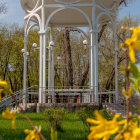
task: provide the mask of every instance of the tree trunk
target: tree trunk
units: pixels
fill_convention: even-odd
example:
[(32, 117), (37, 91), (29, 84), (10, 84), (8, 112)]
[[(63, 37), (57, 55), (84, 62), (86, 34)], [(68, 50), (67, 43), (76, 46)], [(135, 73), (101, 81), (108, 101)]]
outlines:
[(70, 37), (69, 30), (65, 29), (64, 36), (64, 45), (65, 49), (64, 47), (65, 51), (66, 65), (66, 69), (67, 73), (66, 77), (67, 75), (66, 86), (74, 87), (73, 86), (73, 72), (72, 59), (71, 52)]
[(79, 87), (82, 88), (82, 86), (84, 86), (88, 76), (89, 70), (89, 60), (86, 68), (82, 76), (81, 75), (81, 79), (79, 83)]
[[(111, 71), (108, 77), (109, 77), (106, 83), (105, 89), (108, 90), (109, 90), (112, 84), (114, 76), (115, 76), (115, 66), (113, 66)], [(119, 66), (121, 62), (126, 58), (122, 56), (118, 61), (118, 66)]]

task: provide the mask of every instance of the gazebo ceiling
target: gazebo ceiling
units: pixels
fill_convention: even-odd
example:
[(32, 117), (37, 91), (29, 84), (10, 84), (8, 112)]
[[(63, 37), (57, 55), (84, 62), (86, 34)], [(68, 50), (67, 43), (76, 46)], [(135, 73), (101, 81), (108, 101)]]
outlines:
[[(62, 9), (52, 16), (52, 17), (49, 22), (49, 25), (58, 26), (64, 26), (68, 25), (73, 26), (88, 26), (89, 24), (87, 20), (84, 15), (75, 9), (71, 9), (70, 8), (66, 9)], [(69, 3), (75, 4), (79, 4), (79, 5), (75, 7), (78, 8), (84, 12), (84, 14), (85, 12), (91, 21), (92, 21), (92, 7), (89, 5), (92, 4), (92, 0), (45, 0), (45, 5), (56, 5), (60, 7), (48, 7), (46, 6), (45, 12), (45, 16), (46, 22), (48, 18), (52, 13), (52, 12), (59, 8), (61, 8), (61, 5), (66, 3), (71, 4)], [(32, 10), (37, 6), (38, 8), (41, 4), (41, 0), (40, 1), (38, 4), (39, 5), (36, 5), (38, 1), (39, 0), (21, 0), (21, 5), (22, 7), (25, 11), (26, 15), (30, 13), (27, 12), (27, 10), (31, 11)], [(121, 0), (95, 0), (96, 4), (101, 7), (104, 8), (111, 9), (113, 6), (115, 2), (119, 5), (119, 1)], [(111, 20), (110, 19), (107, 15), (106, 15), (104, 15), (100, 18), (99, 23), (102, 24), (103, 24)], [(104, 11), (99, 8), (96, 8), (95, 17), (96, 17), (102, 12)], [(83, 4), (87, 4), (87, 6), (82, 6), (82, 3)], [(42, 11), (38, 11), (39, 16), (41, 12)], [(112, 9), (111, 12), (114, 12)], [(35, 20), (34, 18), (33, 20)]]

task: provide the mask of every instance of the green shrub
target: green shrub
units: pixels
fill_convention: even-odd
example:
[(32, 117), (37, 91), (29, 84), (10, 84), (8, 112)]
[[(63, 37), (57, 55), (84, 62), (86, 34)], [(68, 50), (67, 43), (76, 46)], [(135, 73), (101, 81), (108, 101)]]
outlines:
[(94, 112), (92, 108), (86, 107), (88, 108), (84, 107), (85, 108), (79, 108), (81, 109), (77, 111), (78, 116), (79, 118), (83, 123), (86, 128), (87, 126), (89, 130), (89, 123), (86, 122), (86, 119), (89, 118), (93, 118), (94, 116), (93, 117), (93, 112)]
[(46, 122), (50, 128), (51, 129), (52, 127), (54, 131), (56, 131), (61, 130), (61, 126), (65, 116), (66, 112), (64, 108), (54, 109), (56, 108), (49, 108), (51, 109), (46, 109), (43, 113), (43, 114), (45, 118), (44, 118)]
[[(78, 116), (81, 121), (82, 121), (85, 126), (85, 127), (89, 128), (90, 127), (89, 123), (86, 122), (87, 117), (88, 118), (91, 118), (96, 119), (95, 115), (94, 114), (94, 110), (91, 108), (82, 108), (78, 111), (77, 112)], [(105, 109), (101, 109), (103, 110), (99, 110), (99, 112), (102, 116), (108, 120), (110, 120), (114, 117), (108, 113)]]
[(4, 108), (0, 108), (0, 114), (3, 112)]
[(101, 109), (103, 110), (99, 110), (99, 112), (104, 118), (108, 120), (112, 120), (113, 119), (113, 115), (110, 115), (107, 111), (106, 109)]

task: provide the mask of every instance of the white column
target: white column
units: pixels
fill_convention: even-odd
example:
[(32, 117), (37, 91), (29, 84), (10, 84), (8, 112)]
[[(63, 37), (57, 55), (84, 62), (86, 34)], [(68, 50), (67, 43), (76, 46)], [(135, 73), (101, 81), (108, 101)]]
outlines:
[(118, 42), (117, 35), (117, 31), (116, 27), (117, 29), (116, 20), (114, 23), (114, 38), (115, 44), (114, 42), (115, 46), (115, 102), (118, 103)]
[(45, 13), (44, 0), (42, 0), (41, 16), (41, 21), (40, 36), (40, 67), (39, 76), (40, 74), (39, 78), (40, 76), (39, 81), (39, 103), (45, 103), (45, 97), (46, 81), (46, 39), (45, 24)]
[(52, 84), (52, 89), (54, 89), (54, 48), (56, 47), (52, 46), (52, 64), (51, 68), (52, 72), (52, 83), (51, 86)]
[(24, 92), (23, 101), (23, 105), (26, 110), (27, 106), (27, 87), (26, 83), (27, 71), (27, 36), (25, 32), (24, 41), (24, 50), (23, 54), (24, 60), (24, 65), (23, 78), (23, 94)]
[(43, 37), (43, 103), (46, 103), (46, 35), (44, 32)]
[[(93, 50), (94, 48), (93, 54), (94, 52), (94, 59), (93, 57), (94, 60), (94, 64), (93, 62), (94, 66), (94, 88), (95, 102), (98, 103), (98, 37), (97, 26), (99, 25), (96, 25), (96, 15), (95, 17), (96, 13), (96, 9), (95, 5), (93, 5), (92, 10), (92, 17), (93, 31), (93, 36), (94, 34), (93, 39), (93, 46), (94, 44)], [(96, 4), (95, 0), (92, 0), (93, 4)]]
[[(93, 5), (92, 10), (92, 24), (93, 28), (92, 26), (91, 37), (91, 87), (93, 91), (91, 92), (93, 93), (92, 96), (92, 102), (96, 102), (96, 92), (95, 94), (96, 90), (95, 92), (96, 88), (96, 84), (97, 80), (95, 79), (96, 77), (95, 78), (96, 71), (95, 73), (96, 63), (95, 62), (96, 58), (95, 60), (96, 56), (96, 51), (95, 47), (96, 37), (95, 29), (96, 25), (95, 26), (96, 22), (96, 15), (95, 17), (96, 13), (96, 9), (95, 5)], [(92, 0), (93, 4), (95, 4), (95, 0)]]
[(40, 34), (40, 61), (39, 76), (39, 103), (45, 103), (46, 101), (46, 96), (45, 92), (46, 88), (46, 32), (39, 31), (41, 32), (39, 32)]
[(51, 91), (50, 94), (51, 92), (52, 98), (52, 103), (54, 103), (54, 46), (53, 37), (52, 26), (50, 29), (50, 48), (51, 46), (49, 53), (49, 83)]
[[(51, 68), (52, 62), (52, 53), (51, 55), (52, 51), (52, 45), (51, 47), (50, 43), (52, 40), (52, 31), (50, 27), (50, 40), (48, 50), (49, 48), (49, 54), (48, 67), (48, 89), (50, 90), (52, 87), (52, 76), (51, 78), (52, 72)], [(50, 92), (49, 93), (50, 95)]]
[(90, 70), (90, 78), (91, 82), (90, 80), (91, 92), (92, 102), (94, 102), (94, 90), (95, 82), (95, 78), (94, 67), (95, 69), (94, 64), (95, 66), (94, 61), (94, 40), (95, 36), (93, 30), (91, 30), (91, 43), (90, 54), (91, 52), (90, 57), (91, 61)]
[[(51, 49), (51, 84), (52, 92), (54, 89), (54, 50), (55, 46), (53, 45)], [(50, 33), (50, 40), (52, 43), (53, 39), (53, 30), (51, 29), (53, 29), (51, 26)], [(54, 101), (54, 93), (53, 91), (52, 94), (52, 99), (53, 97), (52, 101)]]
[(52, 82), (51, 80), (52, 92), (52, 103), (54, 103), (54, 93), (55, 95), (54, 90), (54, 48), (56, 47), (52, 46), (52, 59), (51, 57), (52, 61), (51, 68), (52, 73), (51, 76)]
[(43, 81), (43, 56), (42, 58), (43, 54), (42, 51), (43, 53), (43, 44), (42, 40), (43, 42), (42, 38), (43, 38), (42, 34), (40, 34), (40, 57), (39, 62), (40, 60), (39, 65), (39, 103), (42, 103), (43, 99), (42, 95)]
[(49, 53), (48, 66), (48, 89), (52, 88), (51, 87), (51, 46), (49, 46), (48, 49)]
[(98, 93), (98, 33), (96, 28), (95, 31), (96, 29), (95, 33), (96, 31), (95, 35), (96, 33), (95, 38), (94, 51), (94, 55), (95, 69), (95, 102), (98, 103), (99, 103), (98, 99), (99, 101), (98, 96), (99, 96)]

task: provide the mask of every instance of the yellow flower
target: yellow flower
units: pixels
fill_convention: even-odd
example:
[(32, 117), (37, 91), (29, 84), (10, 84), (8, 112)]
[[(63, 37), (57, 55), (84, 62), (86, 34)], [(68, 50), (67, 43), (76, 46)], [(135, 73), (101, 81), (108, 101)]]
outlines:
[(101, 116), (98, 112), (99, 111), (95, 111), (95, 113), (97, 120), (89, 119), (87, 119), (87, 123), (88, 122), (95, 125), (97, 126), (91, 126), (90, 129), (91, 132), (88, 137), (89, 140), (95, 139), (96, 140), (101, 140), (99, 139), (107, 140), (109, 139), (111, 135), (115, 134), (120, 128), (120, 125), (126, 123), (126, 120), (119, 122), (117, 120), (120, 115), (116, 114), (112, 120), (110, 121), (107, 120)]
[[(5, 88), (7, 87), (7, 82), (5, 81), (1, 81), (0, 79), (0, 87)], [(1, 95), (4, 89), (0, 89), (0, 103), (1, 101)]]
[(4, 90), (5, 89), (0, 89), (0, 103), (1, 101), (1, 95)]
[(126, 123), (123, 127), (122, 132), (117, 135), (114, 140), (140, 140), (140, 128), (138, 126), (138, 122), (136, 122), (138, 121), (134, 122), (131, 120), (129, 120), (128, 124)]
[(12, 121), (12, 128), (15, 129), (16, 129), (15, 121), (16, 117), (16, 112), (10, 112), (10, 109), (8, 108), (7, 107), (6, 111), (2, 112), (2, 116), (7, 119), (11, 119)]
[(52, 127), (51, 129), (51, 140), (57, 140), (57, 131), (55, 131)]
[(140, 140), (140, 128), (138, 128), (138, 124), (139, 123), (130, 121), (129, 124), (129, 131), (125, 132), (124, 135), (124, 140)]
[[(36, 130), (32, 130), (26, 129), (23, 131), (27, 134), (28, 134), (25, 139), (26, 140), (40, 140), (39, 134), (38, 134)], [(41, 126), (38, 127), (40, 128), (37, 128), (40, 133), (41, 130)]]
[(3, 88), (7, 87), (7, 82), (5, 81), (0, 81), (0, 87), (5, 87)]
[(132, 29), (131, 28), (132, 33), (132, 37), (125, 40), (125, 44), (129, 47), (129, 55), (132, 62), (136, 62), (135, 55), (135, 50), (133, 49), (137, 49), (140, 50), (140, 26)]

